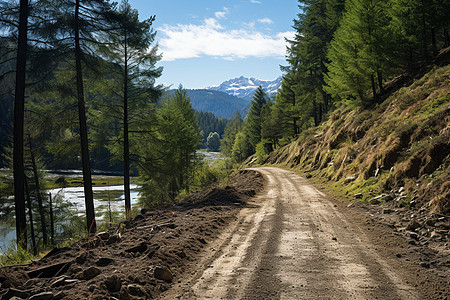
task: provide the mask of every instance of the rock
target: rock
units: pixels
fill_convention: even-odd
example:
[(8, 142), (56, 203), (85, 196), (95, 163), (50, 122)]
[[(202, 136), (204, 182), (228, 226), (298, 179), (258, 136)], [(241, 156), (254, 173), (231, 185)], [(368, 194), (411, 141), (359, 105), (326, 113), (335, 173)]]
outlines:
[(114, 260), (109, 258), (103, 257), (99, 259), (96, 263), (97, 266), (107, 266), (112, 263), (114, 262)]
[(420, 223), (419, 223), (415, 220), (411, 220), (408, 224), (406, 228), (407, 230), (414, 231), (418, 228), (421, 227)]
[(405, 191), (405, 189), (403, 186), (398, 189), (398, 193), (400, 194)]
[(96, 236), (102, 240), (105, 241), (109, 239), (110, 235), (108, 232), (98, 232)]
[(106, 278), (106, 279), (104, 283), (109, 292), (119, 292), (121, 288), (122, 284), (122, 282), (120, 278), (116, 275), (112, 275), (112, 276)]
[(354, 194), (354, 197), (357, 199), (362, 199), (363, 198), (363, 194), (361, 193), (356, 193), (358, 194)]
[(134, 296), (143, 297), (147, 294), (145, 290), (141, 285), (137, 284), (129, 284), (128, 287), (129, 294)]
[(383, 209), (382, 213), (385, 214), (390, 214), (394, 211), (393, 210), (389, 208), (384, 208), (386, 209)]
[(352, 175), (345, 178), (343, 183), (346, 184), (347, 184), (357, 179), (358, 175), (356, 174), (354, 175)]
[(125, 252), (130, 253), (138, 253), (136, 252), (142, 253), (147, 250), (147, 244), (144, 242), (142, 242), (138, 245), (125, 250)]
[(128, 293), (130, 293), (130, 295), (139, 297), (143, 297), (147, 295), (144, 288), (141, 285), (133, 283), (128, 285)]
[(42, 293), (41, 293), (34, 295), (29, 298), (29, 300), (49, 300), (53, 299), (54, 294), (51, 292), (44, 292)]
[(167, 282), (171, 282), (173, 278), (173, 274), (168, 268), (159, 266), (155, 268), (154, 273), (154, 277), (158, 279), (163, 280)]
[(86, 269), (82, 272), (84, 279), (89, 280), (95, 277), (101, 273), (101, 270), (95, 267), (88, 267), (90, 268)]

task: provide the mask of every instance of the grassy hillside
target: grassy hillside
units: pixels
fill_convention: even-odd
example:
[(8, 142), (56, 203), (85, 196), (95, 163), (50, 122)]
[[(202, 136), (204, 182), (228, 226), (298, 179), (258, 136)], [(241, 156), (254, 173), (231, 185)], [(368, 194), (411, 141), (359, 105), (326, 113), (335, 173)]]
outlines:
[[(354, 200), (397, 207), (406, 206), (429, 209), (434, 212), (449, 215), (450, 209), (450, 65), (434, 67), (423, 75), (393, 92), (382, 104), (370, 109), (341, 107), (333, 112), (325, 123), (318, 127), (303, 132), (295, 142), (270, 154), (263, 162), (273, 164), (279, 164), (298, 169), (307, 176), (331, 183), (330, 187), (340, 194)], [(391, 83), (391, 90), (399, 82), (400, 78)]]

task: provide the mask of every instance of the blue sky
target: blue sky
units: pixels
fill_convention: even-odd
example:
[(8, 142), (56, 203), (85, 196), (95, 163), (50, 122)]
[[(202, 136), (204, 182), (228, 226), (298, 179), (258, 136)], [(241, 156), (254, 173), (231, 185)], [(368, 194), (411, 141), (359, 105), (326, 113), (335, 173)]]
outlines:
[(156, 20), (153, 25), (158, 34), (156, 38), (163, 56), (158, 65), (165, 67), (163, 73), (158, 82), (176, 87), (180, 84), (189, 89), (197, 89), (219, 84), (226, 80), (240, 76), (253, 77), (265, 80), (273, 80), (282, 74), (278, 65), (285, 65), (286, 44), (284, 38), (292, 38), (294, 33), (292, 28), (293, 20), (299, 12), (297, 0), (129, 0), (131, 6), (139, 11), (140, 19), (144, 19), (156, 14)]

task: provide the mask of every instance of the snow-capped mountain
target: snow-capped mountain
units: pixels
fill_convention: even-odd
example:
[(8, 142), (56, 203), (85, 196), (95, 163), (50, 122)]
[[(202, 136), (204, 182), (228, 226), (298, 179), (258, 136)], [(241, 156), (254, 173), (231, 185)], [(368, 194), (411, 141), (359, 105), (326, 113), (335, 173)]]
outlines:
[(263, 90), (269, 95), (271, 95), (277, 92), (281, 85), (282, 78), (281, 76), (273, 81), (265, 80), (261, 80), (254, 78), (247, 78), (241, 75), (241, 77), (229, 80), (224, 82), (218, 86), (209, 87), (206, 89), (224, 92), (231, 95), (248, 100), (252, 98), (254, 93), (258, 86), (262, 86)]

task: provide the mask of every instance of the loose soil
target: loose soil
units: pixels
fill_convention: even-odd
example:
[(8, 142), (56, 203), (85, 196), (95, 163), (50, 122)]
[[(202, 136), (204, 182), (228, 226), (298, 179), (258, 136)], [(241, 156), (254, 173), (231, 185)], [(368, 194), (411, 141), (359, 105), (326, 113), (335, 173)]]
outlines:
[(186, 269), (193, 267), (205, 248), (230, 222), (234, 221), (239, 210), (246, 205), (246, 201), (263, 188), (263, 178), (259, 173), (252, 171), (241, 171), (229, 179), (228, 185), (224, 188), (212, 187), (184, 199), (175, 205), (151, 211), (144, 211), (133, 220), (107, 232), (98, 234), (95, 238), (85, 239), (70, 247), (55, 249), (42, 259), (24, 267), (3, 268), (0, 272), (0, 299), (9, 299), (14, 296), (25, 299), (41, 293), (51, 293), (54, 299), (135, 299), (154, 298), (177, 282)]
[(331, 197), (294, 172), (277, 168), (266, 167), (242, 171), (232, 178), (225, 189), (211, 188), (184, 200), (176, 205), (154, 211), (144, 211), (132, 221), (106, 234), (100, 234), (94, 239), (84, 240), (69, 248), (64, 248), (29, 266), (0, 270), (0, 299), (10, 299), (13, 295), (24, 299), (43, 292), (51, 293), (54, 299), (144, 299), (149, 298), (180, 299), (449, 299), (450, 272), (448, 229), (449, 220), (445, 217), (406, 209), (386, 209), (377, 205), (349, 204), (345, 200)]

